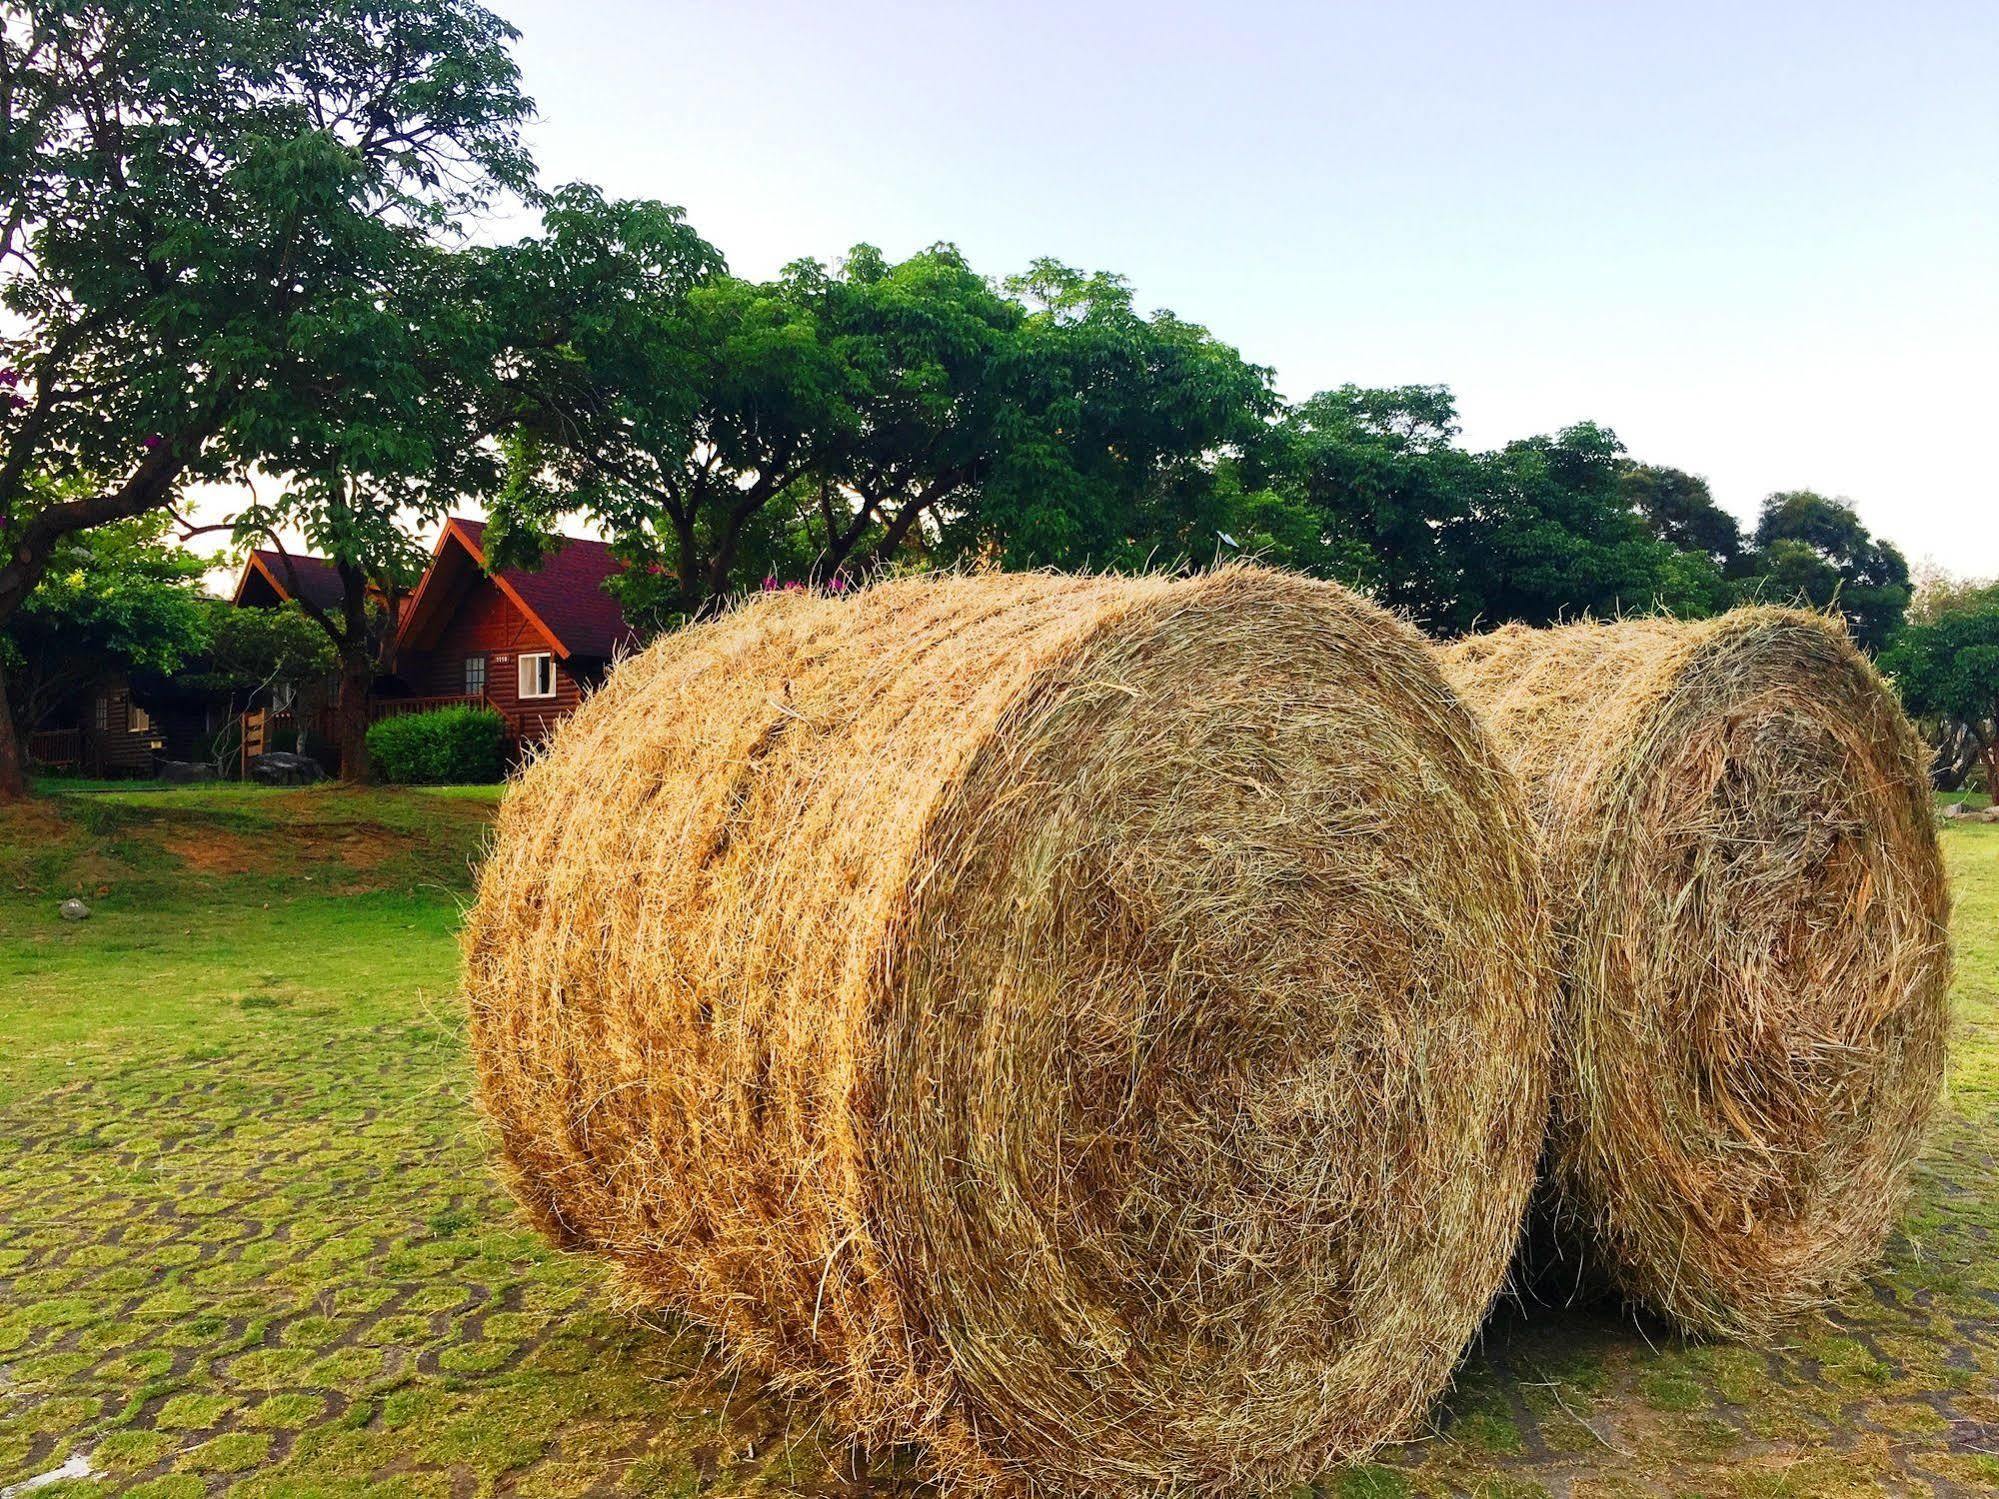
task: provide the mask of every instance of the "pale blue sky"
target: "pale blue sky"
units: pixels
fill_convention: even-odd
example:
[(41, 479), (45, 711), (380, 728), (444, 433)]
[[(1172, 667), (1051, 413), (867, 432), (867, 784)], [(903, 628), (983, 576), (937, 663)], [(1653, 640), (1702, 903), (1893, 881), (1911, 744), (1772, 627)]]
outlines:
[[(1127, 275), (1144, 307), (1172, 307), (1269, 366), (1292, 399), (1338, 384), (1448, 383), (1457, 393), (1468, 443), (1485, 447), (1589, 417), (1615, 429), (1635, 456), (1696, 471), (1746, 521), (1770, 490), (1806, 487), (1845, 497), (1912, 559), (1970, 576), (1999, 576), (1999, 0), (1869, 6), (1847, 3), (1506, 4), (1232, 4), (807, 4), (794, 0), (486, 0), (524, 32), (517, 54), (541, 115), (530, 136), (548, 183), (579, 179), (680, 204), (740, 274), (765, 276), (802, 254), (832, 261), (861, 239), (899, 256), (948, 238), (991, 275), (1018, 270), (1038, 254)], [(198, 508), (226, 515), (236, 493), (208, 490)], [(524, 232), (531, 223), (500, 221), (485, 236)]]
[(1044, 254), (1129, 275), (1144, 306), (1172, 306), (1271, 366), (1291, 397), (1337, 383), (1449, 382), (1458, 393), (1469, 440), (1486, 445), (1590, 416), (1614, 427), (1637, 455), (1699, 471), (1745, 517), (1768, 489), (1807, 486), (1849, 496), (1881, 532), (1960, 571), (1999, 573), (1999, 466), (1992, 457), (1999, 314), (1999, 4), (1218, 4), (670, 3), (492, 0), (525, 33), (518, 54), (542, 115), (533, 137), (546, 175), (679, 202), (740, 273), (763, 275), (803, 253), (831, 259), (862, 238), (898, 255), (949, 238), (994, 274)]

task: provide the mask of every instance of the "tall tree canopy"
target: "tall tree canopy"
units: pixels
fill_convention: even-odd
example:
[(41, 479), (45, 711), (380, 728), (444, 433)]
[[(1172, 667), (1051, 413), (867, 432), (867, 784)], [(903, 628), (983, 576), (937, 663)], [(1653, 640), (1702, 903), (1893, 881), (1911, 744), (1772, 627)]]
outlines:
[(1744, 551), (1740, 525), (1732, 515), (1715, 503), (1706, 480), (1678, 469), (1655, 464), (1630, 464), (1619, 475), (1619, 489), (1623, 498), (1654, 536), (1683, 552), (1707, 554), (1724, 573), (1737, 565)]
[[(0, 626), (5, 626), (44, 575), (63, 536), (166, 506), (183, 483), (288, 467), (302, 416), (337, 389), (351, 406), (365, 387), (380, 389), (385, 413), (400, 405), (404, 372), (357, 332), (425, 248), (502, 190), (528, 190), (533, 174), (518, 131), (530, 108), (507, 50), (513, 30), (473, 0), (8, 0), (0, 10), (0, 304), (9, 313), (0, 355), (0, 521)], [(0, 795), (23, 787), (16, 744), (0, 744)]]
[(1301, 532), (1294, 509), (1276, 534), (1275, 559), (1359, 584), (1438, 632), (1451, 633), (1516, 620), (1540, 625), (1569, 615), (1662, 609), (1701, 614), (1725, 605), (1727, 591), (1715, 559), (1654, 533), (1625, 490), (1623, 449), (1612, 432), (1588, 423), (1479, 454), (1456, 446), (1457, 412), (1449, 390), (1438, 385), (1372, 390), (1349, 386), (1315, 396), (1293, 410), (1282, 425), (1284, 452), (1274, 486), (1295, 498), (1313, 523)]
[[(484, 498), (500, 483), (501, 462), (491, 443), (483, 441), (496, 399), (498, 332), (476, 294), (477, 267), (469, 256), (418, 242), (402, 248), (398, 275), (321, 332), (327, 374), (301, 395), (267, 443), (262, 468), (279, 482), (239, 511), (234, 525), (238, 541), (271, 543), (287, 532), (302, 537), (309, 551), (333, 563), (343, 587), (336, 607), (322, 607), (293, 587), (305, 615), (324, 632), (338, 660), (335, 738), (342, 778), (355, 783), (367, 777), (367, 699), (391, 644), (395, 601), (417, 585), (429, 557), (416, 532), (440, 520), (463, 498)], [(368, 373), (357, 379), (338, 372), (357, 366)]]
[(1773, 602), (1801, 602), (1820, 609), (1837, 608), (1845, 617), (1857, 642), (1872, 653), (1883, 649), (1900, 625), (1913, 593), (1908, 565), (1895, 546), (1872, 537), (1850, 504), (1805, 490), (1774, 493), (1764, 501), (1755, 533), (1756, 555), (1749, 570), (1750, 589), (1758, 596)]
[(1650, 534), (1629, 509), (1619, 488), (1625, 452), (1613, 433), (1592, 423), (1580, 423), (1554, 435), (1517, 440), (1483, 458), (1480, 491), (1470, 513), (1446, 523), (1450, 549), (1462, 573), (1454, 617), (1440, 622), (1445, 628), (1469, 629), (1475, 621), (1543, 624), (1585, 612), (1602, 616), (1659, 609), (1696, 614), (1710, 612), (1722, 593), (1718, 571), (1705, 556), (1684, 552)]
[(995, 420), (1000, 449), (975, 511), (945, 530), (946, 555), (984, 557), (1013, 566), (1145, 566), (1210, 560), (1227, 515), (1214, 479), (1215, 460), (1241, 457), (1263, 443), (1279, 406), (1268, 369), (1252, 364), (1206, 329), (1164, 310), (1142, 314), (1121, 276), (1087, 273), (1044, 257), (1005, 286), (1028, 310), (1004, 365)]
[(1481, 476), (1477, 459), (1453, 444), (1460, 427), (1453, 397), (1442, 385), (1371, 389), (1350, 385), (1314, 396), (1293, 409), (1283, 422), (1283, 480), (1306, 509), (1310, 529), (1289, 526), (1275, 533), (1273, 555), (1307, 570), (1364, 587), (1384, 602), (1432, 625), (1454, 617), (1462, 581), (1445, 526), (1471, 516)]
[(579, 186), (556, 193), (541, 236), (492, 254), (495, 297), (507, 305), (506, 387), (515, 424), (512, 476), (494, 508), (501, 558), (525, 561), (563, 513), (586, 513), (635, 566), (620, 583), (628, 607), (657, 622), (690, 615), (773, 572), (825, 578), (882, 565), (909, 551), (935, 562), (974, 557), (1018, 565), (1116, 565), (1212, 554), (1216, 460), (1259, 440), (1276, 405), (1266, 375), (1200, 328), (1166, 313), (1139, 314), (1123, 281), (1044, 261), (1003, 289), (974, 272), (954, 248), (938, 244), (898, 264), (861, 245), (835, 270), (804, 260), (768, 284), (728, 276), (719, 257), (668, 205), (609, 201)]
[(842, 378), (837, 418), (815, 440), (811, 471), (795, 523), (813, 566), (826, 575), (888, 561), (903, 547), (931, 544), (946, 521), (962, 524), (1008, 450), (1003, 427), (1025, 311), (973, 270), (953, 245), (940, 244), (895, 264), (870, 245), (856, 246), (835, 272), (809, 261), (792, 267), (791, 282), (812, 305)]
[(567, 512), (586, 513), (635, 565), (625, 582), (627, 608), (661, 623), (693, 613), (737, 584), (744, 537), (763, 509), (809, 468), (815, 435), (840, 420), (840, 373), (809, 298), (792, 280), (755, 284), (728, 276), (719, 253), (688, 226), (679, 208), (651, 201), (609, 201), (593, 188), (575, 184), (552, 195), (541, 235), (492, 252), (487, 277), (505, 332), (506, 396), (513, 425), (508, 483), (495, 502), (491, 554), (496, 560), (533, 561), (539, 539)]
[(1881, 659), (1884, 670), (1894, 679), (1910, 712), (1936, 721), (1943, 741), (1969, 741), (1984, 765), (1986, 790), (1999, 799), (1999, 584), (1948, 590), (1903, 627)]

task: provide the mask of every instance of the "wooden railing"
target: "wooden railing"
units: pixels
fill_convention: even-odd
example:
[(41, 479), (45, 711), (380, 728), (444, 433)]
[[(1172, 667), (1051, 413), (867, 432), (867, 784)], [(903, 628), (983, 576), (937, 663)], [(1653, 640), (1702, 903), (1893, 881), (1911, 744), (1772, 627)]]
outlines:
[(28, 740), (28, 758), (31, 763), (55, 769), (72, 769), (81, 766), (83, 755), (83, 738), (81, 729), (61, 729), (30, 733)]
[(373, 698), (367, 706), (370, 723), (387, 718), (457, 707), (480, 708), (496, 708), (484, 694), (453, 694), (430, 696)]

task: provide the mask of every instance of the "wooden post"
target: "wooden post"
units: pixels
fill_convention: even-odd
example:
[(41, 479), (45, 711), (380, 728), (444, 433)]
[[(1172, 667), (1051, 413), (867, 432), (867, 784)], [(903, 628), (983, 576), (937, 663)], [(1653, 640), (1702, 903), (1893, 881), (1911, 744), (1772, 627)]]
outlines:
[(252, 709), (244, 713), (242, 719), (240, 776), (247, 778), (249, 761), (264, 751), (267, 725), (267, 712), (263, 709)]

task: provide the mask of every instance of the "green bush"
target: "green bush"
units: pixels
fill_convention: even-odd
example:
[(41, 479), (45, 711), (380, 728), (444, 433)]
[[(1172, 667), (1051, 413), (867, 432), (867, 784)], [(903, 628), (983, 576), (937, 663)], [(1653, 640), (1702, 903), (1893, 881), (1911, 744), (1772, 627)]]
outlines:
[(504, 724), (500, 713), (490, 709), (452, 707), (432, 711), (386, 718), (371, 725), (367, 732), (367, 745), (374, 772), (381, 780), (409, 784), (458, 784), (500, 781), (504, 773)]

